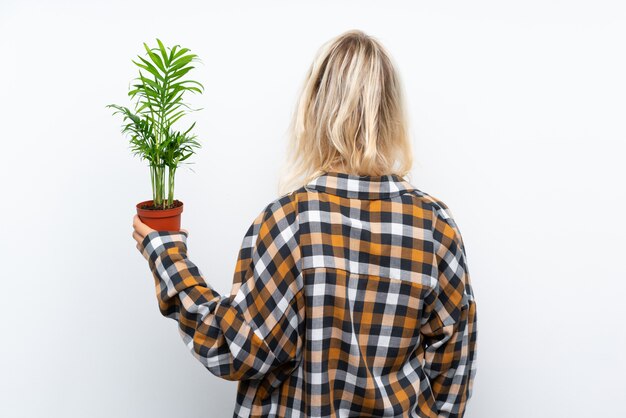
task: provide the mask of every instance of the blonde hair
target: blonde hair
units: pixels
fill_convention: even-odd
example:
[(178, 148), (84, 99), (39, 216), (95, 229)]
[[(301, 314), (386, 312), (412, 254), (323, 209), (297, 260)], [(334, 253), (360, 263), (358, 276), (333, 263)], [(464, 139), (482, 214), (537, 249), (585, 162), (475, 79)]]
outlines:
[(391, 58), (379, 41), (359, 30), (350, 30), (324, 43), (317, 53), (302, 86), (299, 98), (288, 129), (288, 141), (287, 160), (281, 169), (282, 173), (279, 184), (279, 191), (281, 195), (298, 188), (327, 171), (337, 171), (360, 175), (380, 175), (393, 173), (403, 177), (409, 175), (413, 162), (412, 146), (408, 136), (408, 123), (401, 81)]

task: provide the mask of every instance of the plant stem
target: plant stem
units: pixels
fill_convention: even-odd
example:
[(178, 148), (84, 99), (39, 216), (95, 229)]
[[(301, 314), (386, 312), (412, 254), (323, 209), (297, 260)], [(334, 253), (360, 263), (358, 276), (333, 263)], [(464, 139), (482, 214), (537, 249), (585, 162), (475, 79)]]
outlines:
[(155, 166), (151, 164), (150, 164), (151, 184), (153, 201), (153, 205), (156, 201), (156, 197), (155, 192), (156, 191), (155, 184)]
[(168, 205), (170, 205), (173, 203), (174, 187), (174, 180), (176, 168), (169, 167), (169, 185), (168, 183), (169, 188)]
[(157, 186), (157, 197), (158, 205), (162, 206), (163, 202), (162, 203), (163, 197), (163, 185), (164, 181), (163, 177), (164, 173), (162, 165), (158, 167)]

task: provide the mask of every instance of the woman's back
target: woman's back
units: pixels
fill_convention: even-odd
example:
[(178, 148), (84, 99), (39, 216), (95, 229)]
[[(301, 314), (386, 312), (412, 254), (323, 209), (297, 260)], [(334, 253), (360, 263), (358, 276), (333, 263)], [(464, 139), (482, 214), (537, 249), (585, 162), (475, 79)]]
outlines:
[[(364, 176), (329, 171), (303, 187), (272, 202), (265, 210), (266, 239), (258, 241), (259, 228), (250, 228), (249, 242), (262, 242), (265, 249), (256, 256), (275, 279), (240, 290), (259, 308), (247, 313), (250, 320), (257, 323), (260, 337), (282, 358), (281, 365), (259, 379), (242, 380), (239, 384), (235, 417), (424, 417), (461, 416), (471, 392), (475, 368), (475, 307), (460, 233), (444, 203), (415, 188), (397, 175)], [(283, 270), (282, 281), (276, 281), (277, 270)]]

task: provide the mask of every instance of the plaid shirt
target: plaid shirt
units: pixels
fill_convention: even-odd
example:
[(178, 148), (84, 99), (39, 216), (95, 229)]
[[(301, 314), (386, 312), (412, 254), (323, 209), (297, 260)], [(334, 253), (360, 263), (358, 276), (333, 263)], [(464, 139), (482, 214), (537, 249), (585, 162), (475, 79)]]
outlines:
[(442, 201), (414, 187), (396, 174), (368, 177), (328, 171), (300, 188), (269, 203), (248, 228), (239, 251), (230, 295), (220, 295), (187, 255), (187, 234), (177, 231), (153, 231), (144, 237), (141, 249), (153, 273), (160, 313), (177, 321), (180, 334), (190, 351), (211, 373), (228, 380), (239, 380), (234, 417), (462, 417), (471, 394), (476, 368), (476, 310), (463, 240), (449, 209)]

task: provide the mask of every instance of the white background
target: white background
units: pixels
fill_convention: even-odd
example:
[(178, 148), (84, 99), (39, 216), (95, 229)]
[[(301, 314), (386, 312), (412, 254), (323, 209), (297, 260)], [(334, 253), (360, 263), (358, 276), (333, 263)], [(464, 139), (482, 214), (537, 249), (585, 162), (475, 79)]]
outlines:
[(183, 226), (189, 230), (189, 255), (219, 292), (229, 292), (240, 242), (251, 220), (277, 195), (278, 168), (284, 159), (287, 127), (301, 81), (320, 44), (355, 27), (380, 39), (394, 58), (405, 84), (416, 161), (411, 183), (448, 203), (463, 234), (478, 308), (478, 374), (466, 417), (624, 417), (625, 393), (625, 223), (626, 7), (623, 2), (591, 1), (301, 2), (273, 1), (227, 2), (144, 1), (42, 2), (4, 0), (0, 5), (0, 120), (2, 196), (0, 374), (0, 417), (231, 417), (237, 384), (213, 376), (186, 350), (173, 321), (159, 315), (152, 276), (131, 235), (136, 202), (151, 198), (149, 171), (119, 132), (121, 119), (104, 106), (110, 103), (129, 105), (126, 92), (136, 70), (130, 59), (143, 52), (142, 41), (155, 46), (155, 37), (191, 48), (204, 62), (189, 74), (206, 85), (206, 94), (189, 100), (204, 109), (193, 115), (203, 147), (176, 177), (176, 198), (184, 200)]

